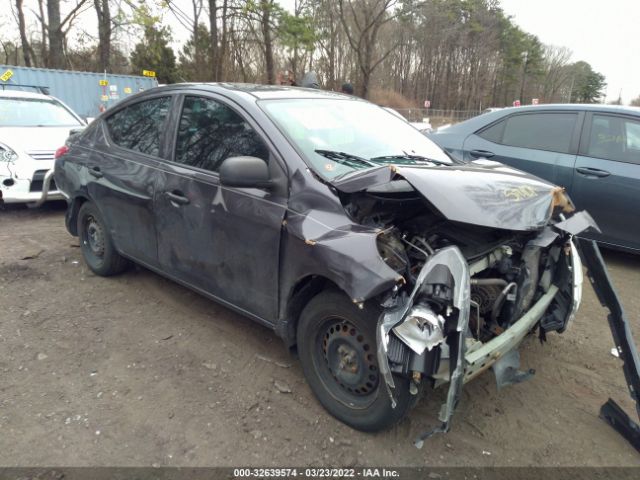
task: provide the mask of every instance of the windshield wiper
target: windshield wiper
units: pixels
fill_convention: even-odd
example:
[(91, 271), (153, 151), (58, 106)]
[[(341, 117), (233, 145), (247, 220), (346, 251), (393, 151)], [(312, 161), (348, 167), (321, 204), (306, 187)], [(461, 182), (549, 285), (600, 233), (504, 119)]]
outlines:
[(349, 166), (356, 168), (364, 166), (365, 167), (377, 167), (378, 165), (370, 161), (356, 155), (350, 154), (345, 152), (329, 150), (317, 149), (314, 152), (336, 162), (344, 165)]
[(398, 154), (381, 156), (371, 158), (372, 161), (400, 160), (408, 160), (412, 161), (416, 163), (420, 162), (429, 163), (440, 165), (451, 165), (451, 163), (442, 161), (419, 155), (410, 154), (403, 152), (402, 154)]

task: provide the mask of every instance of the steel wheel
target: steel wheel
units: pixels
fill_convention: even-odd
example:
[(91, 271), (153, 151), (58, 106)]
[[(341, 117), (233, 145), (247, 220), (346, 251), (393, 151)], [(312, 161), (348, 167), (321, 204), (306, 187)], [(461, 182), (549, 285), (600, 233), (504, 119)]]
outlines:
[(102, 227), (93, 216), (88, 216), (85, 220), (85, 226), (84, 230), (83, 241), (90, 249), (92, 253), (98, 257), (104, 257), (104, 231)]
[(396, 406), (392, 403), (379, 370), (376, 351), (376, 326), (381, 310), (373, 303), (367, 303), (360, 309), (343, 292), (328, 290), (320, 293), (311, 300), (302, 312), (297, 333), (297, 346), (304, 373), (310, 387), (324, 407), (334, 416), (352, 427), (365, 431), (376, 431), (389, 427), (401, 419), (409, 409), (413, 398), (409, 391), (409, 380), (405, 377), (394, 376)]
[(328, 319), (324, 327), (324, 334), (320, 329), (319, 334), (321, 338), (321, 347), (324, 359), (331, 375), (340, 388), (352, 395), (364, 397), (374, 392), (379, 382), (378, 368), (373, 346), (367, 340), (363, 334), (353, 324), (345, 319)]

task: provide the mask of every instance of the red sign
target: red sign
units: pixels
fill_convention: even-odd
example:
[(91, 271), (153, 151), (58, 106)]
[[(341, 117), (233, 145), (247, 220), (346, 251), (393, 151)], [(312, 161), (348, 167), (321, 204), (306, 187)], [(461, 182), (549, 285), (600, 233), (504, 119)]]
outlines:
[(515, 107), (517, 107), (521, 106), (521, 104), (520, 100), (515, 100), (513, 103), (514, 108)]
[(431, 104), (430, 100), (425, 100), (424, 103), (424, 108), (430, 108)]

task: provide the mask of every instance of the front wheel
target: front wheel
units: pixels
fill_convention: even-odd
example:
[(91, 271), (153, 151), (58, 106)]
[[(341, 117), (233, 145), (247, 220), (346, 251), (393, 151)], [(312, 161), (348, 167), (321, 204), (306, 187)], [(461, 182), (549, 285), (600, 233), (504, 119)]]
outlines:
[(303, 310), (297, 332), (298, 352), (305, 376), (312, 390), (325, 409), (335, 417), (355, 429), (372, 432), (388, 428), (403, 418), (412, 404), (409, 389), (409, 379), (394, 376), (394, 394), (397, 404), (393, 407), (377, 362), (376, 349), (376, 327), (380, 311), (370, 304), (360, 309), (339, 291), (324, 291), (313, 298)]

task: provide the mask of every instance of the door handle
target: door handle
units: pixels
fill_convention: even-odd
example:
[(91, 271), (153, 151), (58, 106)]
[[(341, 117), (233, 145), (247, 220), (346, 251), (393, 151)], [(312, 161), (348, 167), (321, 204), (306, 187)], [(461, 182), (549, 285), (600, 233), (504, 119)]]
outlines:
[(172, 203), (174, 203), (178, 205), (186, 205), (190, 203), (190, 200), (180, 192), (178, 191), (173, 191), (171, 192), (165, 192), (166, 195)]
[(104, 174), (101, 171), (100, 167), (94, 166), (96, 167), (93, 167), (88, 170), (90, 175), (95, 176), (93, 177), (99, 178), (103, 177)]
[(490, 158), (494, 156), (495, 155), (494, 153), (490, 151), (480, 150), (472, 150), (469, 153), (472, 157), (477, 158)]
[(579, 173), (586, 176), (597, 177), (601, 178), (606, 177), (610, 175), (610, 172), (607, 171), (594, 168), (586, 167), (579, 167), (575, 169)]

